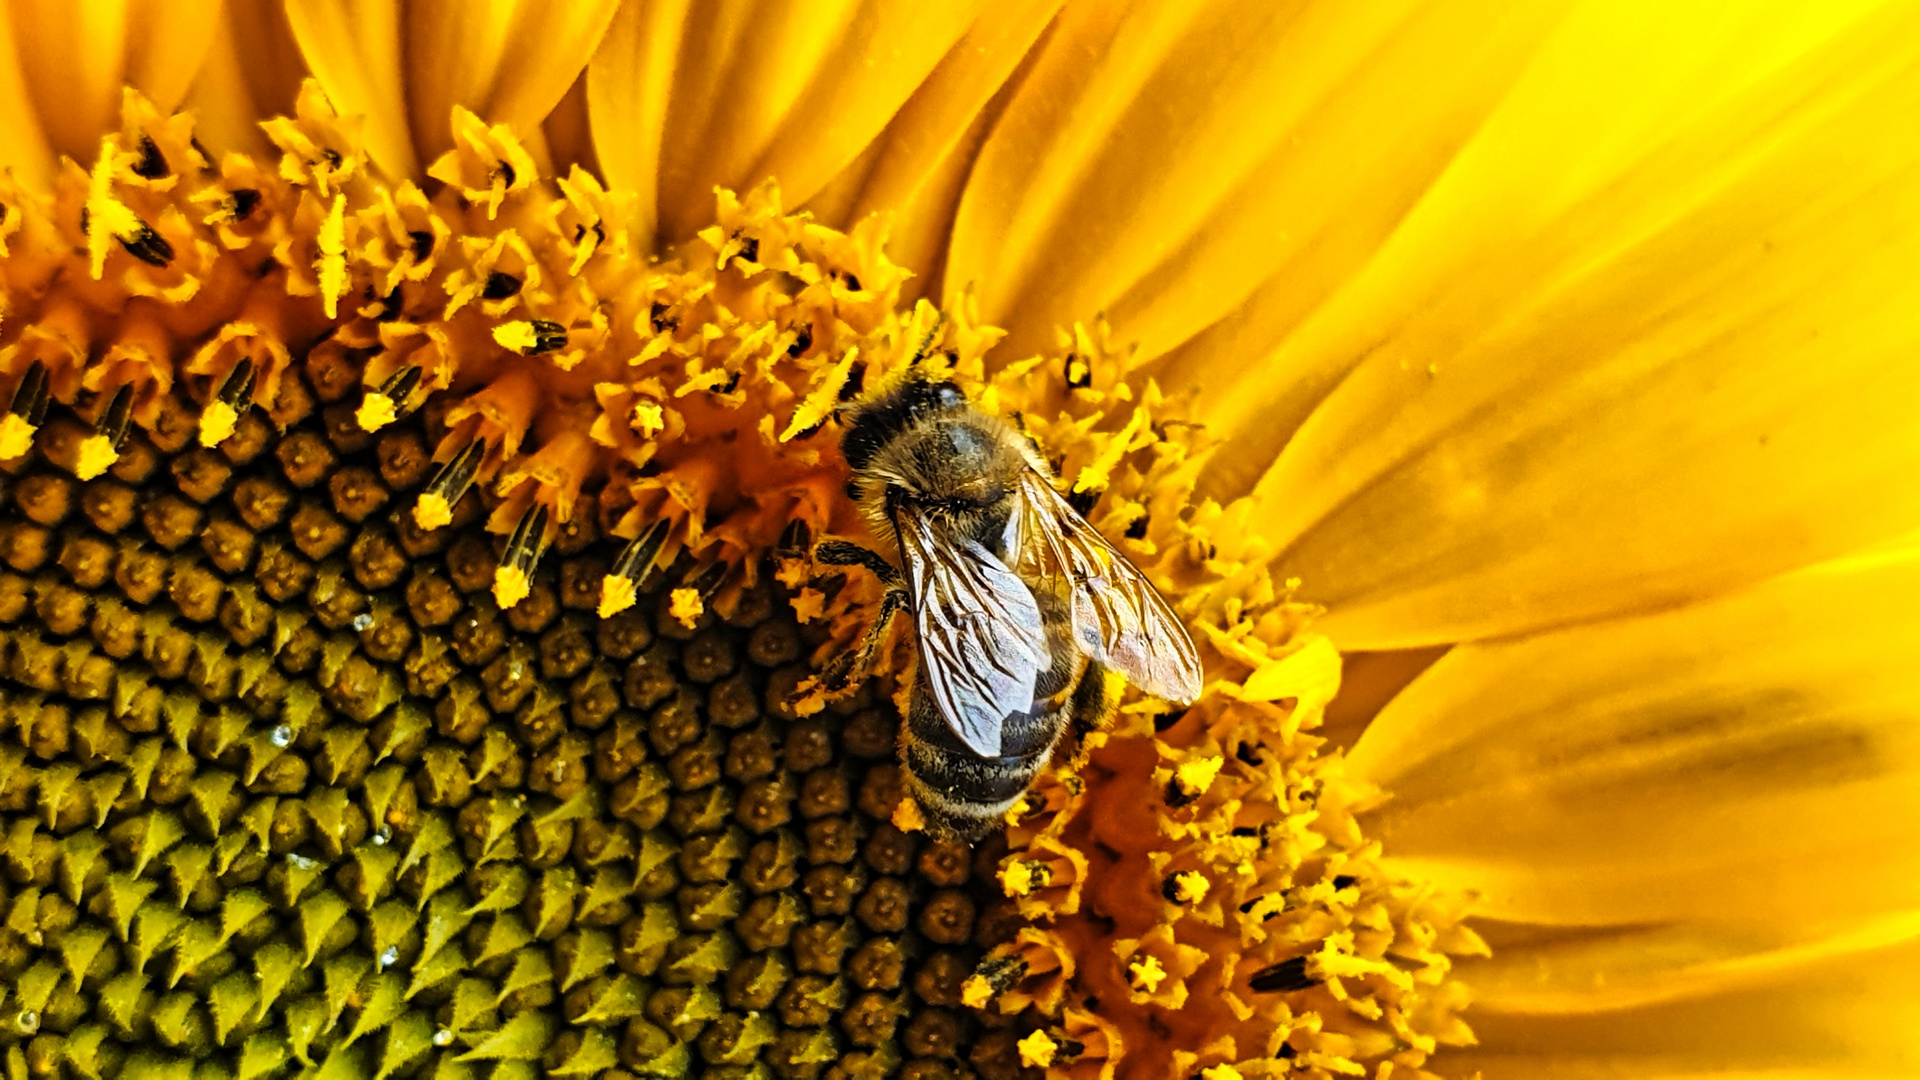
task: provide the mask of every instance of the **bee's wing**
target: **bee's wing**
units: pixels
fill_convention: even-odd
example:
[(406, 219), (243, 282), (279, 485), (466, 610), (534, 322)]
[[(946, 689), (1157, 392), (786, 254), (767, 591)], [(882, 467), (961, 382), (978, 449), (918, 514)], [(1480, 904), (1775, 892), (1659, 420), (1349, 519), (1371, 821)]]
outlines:
[(1036, 679), (1049, 663), (1045, 632), (1035, 599), (1023, 581), (996, 556), (976, 542), (936, 524), (914, 508), (901, 508), (893, 516), (912, 597), (921, 665), (921, 679), (949, 725), (968, 747), (982, 757), (1000, 757), (1002, 732), (1008, 715), (1030, 711)]
[(1075, 636), (1089, 655), (1124, 675), (1145, 693), (1181, 705), (1200, 697), (1203, 670), (1186, 628), (1155, 587), (1060, 495), (1042, 474), (1029, 469), (1022, 478), (1024, 558), (1033, 560), (1035, 576), (1052, 582), (1069, 595)]

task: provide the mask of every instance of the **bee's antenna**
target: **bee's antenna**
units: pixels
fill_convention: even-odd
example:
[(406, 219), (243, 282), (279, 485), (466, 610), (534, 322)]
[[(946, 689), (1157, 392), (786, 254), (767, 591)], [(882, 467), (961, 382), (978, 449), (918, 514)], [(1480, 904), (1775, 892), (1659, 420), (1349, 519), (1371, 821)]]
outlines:
[(943, 330), (946, 322), (946, 313), (937, 311), (934, 324), (923, 337), (908, 364), (909, 368), (918, 366), (929, 354), (935, 342)]

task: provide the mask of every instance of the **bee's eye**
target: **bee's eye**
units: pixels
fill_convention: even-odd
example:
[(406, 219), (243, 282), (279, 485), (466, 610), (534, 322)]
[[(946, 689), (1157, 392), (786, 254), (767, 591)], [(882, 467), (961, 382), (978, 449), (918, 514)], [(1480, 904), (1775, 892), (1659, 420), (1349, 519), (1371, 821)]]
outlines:
[(958, 387), (950, 383), (941, 383), (935, 389), (935, 400), (942, 408), (954, 408), (965, 404), (965, 396)]

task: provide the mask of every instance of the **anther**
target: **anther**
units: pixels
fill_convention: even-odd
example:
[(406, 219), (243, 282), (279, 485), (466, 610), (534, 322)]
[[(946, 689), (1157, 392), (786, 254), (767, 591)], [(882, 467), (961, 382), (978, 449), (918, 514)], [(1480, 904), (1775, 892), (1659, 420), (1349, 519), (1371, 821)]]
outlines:
[(600, 618), (609, 618), (633, 605), (670, 531), (670, 522), (663, 519), (655, 522), (625, 548), (603, 580), (598, 613)]
[(124, 445), (129, 426), (132, 397), (132, 384), (121, 384), (95, 423), (93, 434), (82, 441), (75, 466), (75, 475), (82, 480), (91, 480), (101, 475), (117, 461), (119, 452)]
[(414, 521), (419, 528), (430, 531), (451, 523), (453, 509), (472, 486), (486, 451), (484, 440), (475, 439), (441, 469), (422, 494), (414, 509)]
[(418, 365), (407, 365), (385, 380), (379, 388), (366, 394), (356, 414), (356, 421), (362, 430), (371, 433), (393, 422), (409, 411), (408, 400), (419, 386), (422, 370)]
[(525, 357), (557, 351), (568, 343), (568, 330), (559, 323), (548, 320), (534, 319), (508, 322), (495, 327), (492, 333), (494, 340), (503, 347), (518, 352)]
[(716, 562), (689, 573), (683, 583), (683, 587), (691, 589), (700, 596), (703, 601), (710, 601), (726, 576), (728, 565), (722, 562)]
[(30, 447), (34, 433), (45, 418), (49, 397), (48, 375), (44, 364), (36, 359), (30, 364), (17, 385), (4, 419), (0, 419), (0, 460), (11, 460), (23, 456)]
[(520, 278), (494, 270), (488, 275), (481, 294), (483, 300), (499, 300), (513, 297), (521, 290), (523, 283)]
[(525, 513), (510, 538), (506, 550), (495, 572), (493, 590), (496, 603), (503, 610), (512, 608), (529, 594), (532, 574), (549, 541), (549, 514), (545, 504), (536, 504)]
[(143, 136), (140, 145), (141, 155), (140, 160), (132, 166), (132, 172), (148, 180), (157, 180), (170, 174), (170, 169), (164, 156), (151, 137)]
[(1248, 983), (1251, 989), (1261, 992), (1290, 992), (1308, 989), (1321, 982), (1306, 973), (1308, 957), (1300, 956), (1282, 962), (1255, 973)]
[(776, 557), (795, 559), (806, 558), (812, 549), (812, 534), (810, 526), (804, 519), (795, 518), (786, 525), (781, 534), (776, 551)]
[(154, 267), (164, 268), (170, 264), (174, 256), (174, 250), (170, 243), (142, 221), (135, 232), (129, 237), (117, 237), (124, 249), (135, 258)]
[(258, 205), (262, 197), (260, 191), (250, 188), (233, 189), (229, 195), (229, 204), (228, 209), (233, 222), (244, 222)]
[(254, 364), (250, 358), (242, 358), (223, 381), (201, 417), (200, 428), (200, 444), (205, 447), (217, 446), (234, 433), (241, 412), (251, 405), (255, 381)]

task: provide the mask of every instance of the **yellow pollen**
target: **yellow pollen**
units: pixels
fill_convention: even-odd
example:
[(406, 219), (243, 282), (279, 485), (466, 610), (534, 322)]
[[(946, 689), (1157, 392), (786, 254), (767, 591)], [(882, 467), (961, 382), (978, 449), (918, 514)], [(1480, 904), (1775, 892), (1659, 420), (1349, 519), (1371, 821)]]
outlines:
[(910, 796), (906, 796), (897, 804), (891, 816), (892, 822), (896, 828), (908, 833), (921, 831), (926, 828), (926, 820), (916, 801)]
[(422, 495), (418, 501), (414, 510), (414, 517), (417, 527), (429, 531), (443, 527), (450, 523), (452, 519), (451, 507), (445, 497), (439, 494), (430, 492)]
[(218, 445), (233, 434), (237, 425), (238, 415), (234, 408), (222, 400), (216, 399), (208, 404), (201, 418), (199, 433), (200, 445), (211, 448)]
[(516, 566), (502, 566), (495, 569), (493, 592), (498, 607), (504, 610), (513, 608), (530, 593), (530, 584), (524, 571)]
[(115, 165), (118, 155), (116, 141), (110, 136), (104, 141), (101, 156), (89, 176), (89, 191), (85, 206), (87, 221), (87, 244), (90, 260), (90, 276), (97, 281), (103, 277), (105, 261), (114, 241), (129, 241), (140, 235), (147, 227), (136, 213), (112, 195)]
[(1049, 1068), (1054, 1060), (1058, 1046), (1044, 1031), (1036, 1030), (1017, 1043), (1023, 1066), (1031, 1068)]
[(1004, 892), (1010, 897), (1022, 897), (1028, 895), (1034, 887), (1034, 864), (1017, 860), (1011, 862), (1000, 871), (998, 877)]
[(1079, 493), (1104, 489), (1109, 483), (1112, 471), (1133, 447), (1136, 439), (1146, 427), (1149, 416), (1147, 409), (1141, 408), (1134, 411), (1126, 426), (1109, 440), (1096, 459), (1081, 469), (1073, 485), (1073, 491)]
[(806, 624), (824, 613), (827, 600), (825, 594), (810, 587), (804, 589), (790, 602), (798, 623)]
[(1243, 1080), (1243, 1075), (1232, 1065), (1223, 1063), (1203, 1070), (1201, 1074), (1202, 1080)]
[(396, 403), (385, 394), (377, 391), (367, 394), (356, 413), (356, 421), (362, 430), (371, 433), (395, 421), (398, 415)]
[(37, 429), (17, 414), (7, 413), (0, 422), (0, 460), (10, 460), (21, 457), (31, 448), (33, 437)]
[(833, 412), (838, 405), (841, 391), (859, 354), (858, 347), (849, 350), (843, 359), (831, 368), (822, 373), (814, 388), (794, 413), (788, 426), (779, 438), (784, 443), (824, 422)]
[(74, 469), (76, 476), (82, 480), (92, 480), (105, 473), (118, 459), (118, 453), (113, 449), (112, 442), (106, 435), (96, 434), (85, 438), (80, 445)]
[(523, 354), (532, 351), (538, 344), (537, 330), (530, 320), (515, 320), (493, 327), (492, 334), (494, 341), (502, 347)]
[(688, 628), (692, 628), (704, 610), (703, 602), (698, 591), (692, 588), (680, 588), (673, 591), (670, 599), (669, 614)]
[(961, 999), (963, 1004), (970, 1008), (977, 1009), (984, 1008), (992, 999), (994, 991), (988, 980), (983, 976), (976, 974), (971, 976), (963, 983)]
[(348, 282), (345, 231), (345, 216), (346, 197), (344, 193), (337, 193), (334, 198), (327, 217), (320, 227), (316, 241), (320, 254), (317, 267), (319, 287), (325, 312), (329, 319), (337, 317), (338, 299), (347, 292)]
[(603, 619), (608, 618), (633, 606), (637, 601), (637, 589), (634, 580), (621, 575), (606, 575), (603, 579), (601, 595), (597, 610), (598, 617)]
[(1179, 765), (1175, 771), (1175, 779), (1182, 792), (1190, 796), (1198, 796), (1206, 791), (1223, 767), (1224, 757), (1209, 757), (1188, 760)]
[(1151, 994), (1157, 991), (1158, 986), (1165, 980), (1168, 974), (1165, 968), (1156, 957), (1149, 955), (1130, 964), (1128, 969), (1134, 984), (1146, 993)]
[(658, 403), (650, 401), (641, 401), (632, 407), (632, 428), (644, 437), (650, 438), (665, 426), (664, 412)]
[(1210, 888), (1210, 883), (1204, 875), (1194, 871), (1179, 871), (1172, 876), (1173, 894), (1177, 902), (1188, 904), (1196, 904), (1204, 899)]

